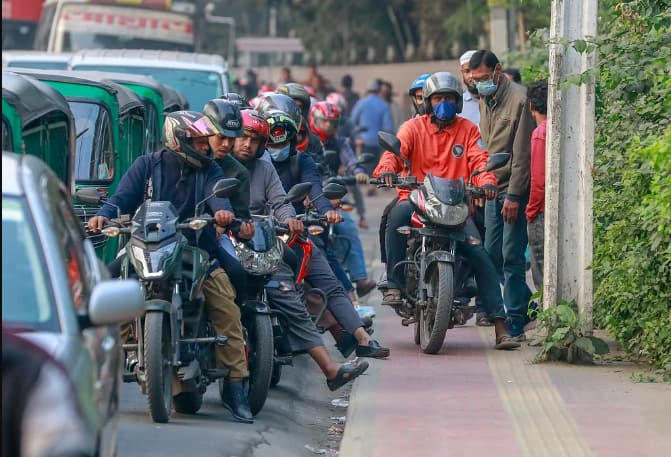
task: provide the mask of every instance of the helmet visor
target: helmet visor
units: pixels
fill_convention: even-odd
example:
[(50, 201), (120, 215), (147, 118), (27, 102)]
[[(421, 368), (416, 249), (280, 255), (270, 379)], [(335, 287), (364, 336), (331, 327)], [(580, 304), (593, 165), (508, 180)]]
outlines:
[(207, 137), (212, 136), (218, 134), (223, 134), (220, 130), (207, 116), (204, 116), (199, 119), (190, 125), (187, 131), (187, 137), (191, 138), (202, 137)]

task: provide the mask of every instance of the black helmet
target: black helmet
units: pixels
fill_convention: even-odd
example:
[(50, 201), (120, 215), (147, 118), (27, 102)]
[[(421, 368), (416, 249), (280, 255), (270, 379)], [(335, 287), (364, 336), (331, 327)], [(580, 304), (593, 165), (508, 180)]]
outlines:
[(457, 102), (457, 113), (461, 113), (463, 106), (463, 95), (460, 82), (455, 76), (448, 72), (435, 72), (424, 83), (422, 95), (424, 100), (425, 113), (429, 114), (433, 113), (433, 109), (431, 105), (430, 99), (432, 95), (440, 93), (451, 93), (455, 95)]
[(211, 165), (212, 160), (209, 156), (198, 151), (192, 145), (191, 139), (199, 137), (207, 137), (212, 136), (218, 133), (218, 129), (209, 118), (201, 113), (190, 111), (176, 111), (166, 115), (163, 130), (163, 138), (165, 147), (175, 153), (187, 164), (192, 167), (205, 169)]
[(219, 98), (226, 100), (235, 105), (241, 110), (246, 109), (252, 109), (252, 108), (247, 98), (239, 94), (232, 92), (224, 94)]
[(220, 134), (226, 137), (233, 138), (243, 136), (242, 125), (242, 118), (239, 107), (229, 101), (220, 99), (212, 99), (206, 103), (203, 109), (203, 114), (209, 117), (212, 122), (217, 126)]
[[(303, 117), (299, 108), (295, 101), (289, 96), (277, 93), (271, 93), (264, 97), (260, 102), (257, 108), (262, 115), (266, 116), (268, 111), (273, 110), (279, 110), (290, 116), (299, 128), (303, 121)], [(307, 119), (305, 119), (305, 120), (307, 124)]]
[(288, 96), (294, 99), (300, 100), (303, 105), (302, 114), (304, 120), (307, 120), (309, 116), (309, 111), (311, 103), (310, 96), (309, 94), (303, 85), (298, 83), (286, 83), (281, 85), (277, 87), (277, 92)]

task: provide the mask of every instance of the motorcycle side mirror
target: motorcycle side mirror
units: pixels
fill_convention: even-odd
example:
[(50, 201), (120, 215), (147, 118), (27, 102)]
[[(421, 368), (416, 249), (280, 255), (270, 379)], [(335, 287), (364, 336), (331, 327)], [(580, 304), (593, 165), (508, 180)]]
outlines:
[(334, 171), (336, 171), (338, 164), (339, 156), (336, 150), (325, 150), (324, 152), (323, 159), (326, 164)]
[(358, 163), (361, 164), (365, 164), (374, 162), (376, 158), (373, 154), (369, 153), (363, 153), (359, 158)]
[(284, 200), (284, 204), (288, 203), (300, 201), (304, 199), (309, 193), (312, 188), (312, 183), (308, 182), (300, 183), (295, 185), (289, 189)]
[(339, 200), (347, 194), (347, 189), (343, 185), (336, 183), (330, 183), (323, 187), (323, 194), (327, 199), (332, 200)]
[(103, 202), (104, 198), (103, 194), (94, 188), (80, 188), (75, 191), (75, 197), (82, 202), (86, 204), (95, 206), (99, 205)]
[(240, 186), (240, 181), (236, 178), (227, 178), (218, 180), (213, 187), (213, 193), (199, 202), (198, 202), (195, 208), (195, 216), (201, 215), (200, 214), (203, 204), (214, 197), (220, 198), (224, 198), (234, 194), (238, 190)]
[(213, 195), (219, 198), (223, 198), (228, 197), (234, 194), (239, 188), (241, 183), (237, 178), (227, 178), (218, 180), (213, 187)]
[(401, 143), (399, 139), (394, 135), (386, 132), (380, 131), (377, 135), (379, 144), (383, 149), (391, 151), (395, 155), (400, 157), (401, 153)]
[(487, 172), (498, 169), (504, 166), (510, 160), (511, 154), (506, 152), (500, 152), (498, 153), (490, 154), (485, 169), (486, 173)]

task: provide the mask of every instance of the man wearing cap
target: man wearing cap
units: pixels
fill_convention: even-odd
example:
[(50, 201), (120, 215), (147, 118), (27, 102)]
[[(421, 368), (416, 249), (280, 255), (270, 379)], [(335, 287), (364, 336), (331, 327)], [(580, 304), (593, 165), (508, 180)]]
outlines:
[[(382, 99), (379, 95), (381, 87), (381, 81), (377, 79), (370, 82), (367, 89), (367, 96), (357, 102), (352, 111), (351, 119), (355, 127), (360, 130), (356, 138), (357, 149), (361, 148), (361, 153), (369, 153), (374, 155), (375, 160), (363, 165), (366, 173), (370, 175), (377, 164), (382, 151), (378, 144), (377, 135), (378, 131), (393, 132), (392, 116), (389, 104)], [(373, 195), (370, 191), (368, 195)]]
[(463, 82), (467, 89), (463, 94), (463, 107), (460, 115), (479, 126), (480, 119), (479, 100), (480, 98), (477, 89), (470, 76), (471, 71), (470, 68), (469, 63), (471, 56), (477, 51), (473, 50), (468, 50), (459, 58)]

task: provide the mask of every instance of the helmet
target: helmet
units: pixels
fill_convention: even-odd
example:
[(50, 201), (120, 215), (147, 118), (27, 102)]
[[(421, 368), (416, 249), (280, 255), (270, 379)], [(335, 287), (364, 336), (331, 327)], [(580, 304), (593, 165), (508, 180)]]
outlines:
[(310, 140), (310, 134), (307, 127), (304, 122), (300, 127), (299, 132), (297, 136), (297, 142), (296, 149), (301, 152), (305, 152), (308, 148)]
[(337, 92), (332, 92), (327, 95), (325, 101), (330, 103), (336, 105), (342, 114), (346, 110), (347, 106), (347, 102), (345, 98), (341, 93)]
[(252, 108), (247, 98), (239, 94), (232, 92), (228, 92), (230, 93), (223, 94), (220, 98), (228, 101), (233, 104), (238, 106), (240, 110)]
[(451, 93), (455, 95), (457, 102), (457, 113), (461, 113), (463, 105), (463, 98), (461, 84), (455, 76), (448, 72), (436, 72), (429, 77), (426, 81), (423, 88), (424, 107), (426, 114), (432, 114), (432, 107), (430, 101), (430, 97), (435, 94), (442, 93)]
[(303, 120), (308, 118), (310, 103), (310, 96), (304, 86), (298, 83), (286, 83), (278, 86), (277, 91), (278, 93), (286, 95), (294, 99), (300, 100), (303, 106), (302, 111)]
[(238, 106), (226, 100), (218, 99), (212, 99), (206, 103), (203, 109), (203, 114), (209, 117), (212, 122), (218, 127), (218, 133), (224, 136), (231, 138), (239, 137), (243, 136), (242, 127), (242, 118)]
[[(324, 142), (333, 137), (337, 132), (341, 118), (340, 111), (336, 105), (328, 102), (319, 102), (311, 107), (309, 121), (310, 129), (318, 135), (323, 142)], [(330, 121), (326, 126), (322, 125), (320, 126), (321, 121)]]
[(283, 94), (273, 93), (264, 97), (259, 103), (257, 108), (260, 113), (267, 117), (270, 110), (278, 110), (283, 112), (292, 118), (296, 126), (300, 126), (303, 119), (301, 112), (296, 103), (291, 97)]
[(410, 97), (413, 97), (416, 90), (424, 87), (426, 80), (432, 75), (429, 73), (426, 73), (419, 75), (412, 83), (409, 89), (408, 93)]
[(276, 109), (270, 109), (264, 113), (269, 127), (269, 136), (268, 143), (272, 145), (289, 141), (295, 141), (298, 130), (298, 126), (293, 119), (293, 118), (283, 111)]
[(212, 159), (206, 155), (196, 150), (192, 145), (190, 139), (200, 137), (208, 137), (217, 134), (218, 130), (209, 118), (201, 113), (190, 111), (176, 111), (166, 115), (163, 130), (163, 138), (165, 147), (174, 152), (190, 166), (196, 168), (206, 168), (210, 166)]
[(249, 130), (257, 133), (262, 139), (256, 154), (256, 158), (260, 158), (265, 151), (265, 146), (269, 136), (269, 127), (268, 123), (262, 115), (258, 113), (258, 111), (250, 109), (245, 109), (241, 111), (243, 130)]

